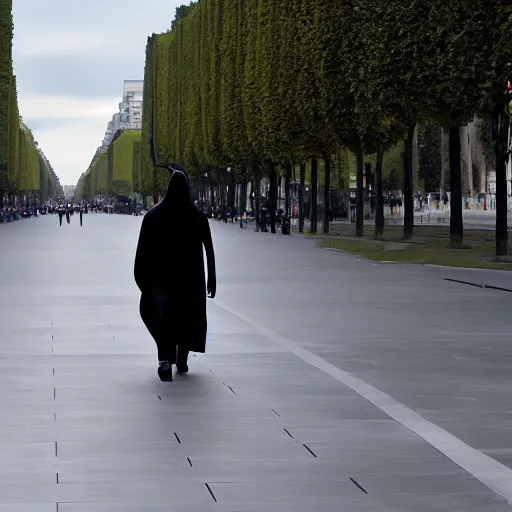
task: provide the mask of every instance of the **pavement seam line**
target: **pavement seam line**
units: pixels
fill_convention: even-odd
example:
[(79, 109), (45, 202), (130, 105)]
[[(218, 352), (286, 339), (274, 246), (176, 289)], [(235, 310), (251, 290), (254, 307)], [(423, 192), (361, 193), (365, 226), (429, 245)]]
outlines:
[(287, 339), (239, 311), (216, 299), (214, 304), (252, 327), (270, 341), (286, 349), (307, 363), (315, 367), (345, 385), (370, 402), (391, 418), (421, 438), (457, 465), (507, 501), (512, 506), (512, 470), (503, 464), (468, 445), (452, 434), (426, 419), (405, 405), (383, 392), (362, 380), (339, 368), (313, 353), (301, 347), (297, 343)]
[(455, 279), (453, 278), (446, 278), (445, 276), (444, 280), (450, 282), (467, 285), (483, 289), (484, 287), (484, 285), (467, 281)]

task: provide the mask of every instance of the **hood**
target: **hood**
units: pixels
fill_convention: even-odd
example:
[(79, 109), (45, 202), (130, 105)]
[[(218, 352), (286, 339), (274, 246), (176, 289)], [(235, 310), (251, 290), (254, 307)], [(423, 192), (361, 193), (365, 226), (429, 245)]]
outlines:
[(191, 197), (190, 184), (188, 177), (185, 172), (175, 171), (171, 176), (168, 185), (166, 194), (164, 200), (167, 206), (174, 209), (177, 208), (185, 208), (192, 205)]

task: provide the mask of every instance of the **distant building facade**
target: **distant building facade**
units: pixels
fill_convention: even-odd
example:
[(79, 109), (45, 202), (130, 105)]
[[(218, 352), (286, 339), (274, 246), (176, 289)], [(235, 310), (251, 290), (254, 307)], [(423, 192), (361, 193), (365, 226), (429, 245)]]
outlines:
[(115, 113), (112, 118), (108, 123), (102, 143), (102, 147), (108, 146), (116, 132), (121, 129), (136, 129), (140, 130), (142, 127), (142, 114), (143, 92), (144, 80), (124, 80), (122, 101), (119, 104), (119, 112)]
[(142, 113), (143, 91), (143, 86), (144, 82), (140, 80), (125, 80), (123, 88), (123, 100), (119, 105), (121, 117), (121, 129), (141, 129), (142, 125)]
[(65, 199), (68, 200), (69, 200), (73, 199), (75, 192), (76, 186), (74, 185), (64, 185), (63, 187)]

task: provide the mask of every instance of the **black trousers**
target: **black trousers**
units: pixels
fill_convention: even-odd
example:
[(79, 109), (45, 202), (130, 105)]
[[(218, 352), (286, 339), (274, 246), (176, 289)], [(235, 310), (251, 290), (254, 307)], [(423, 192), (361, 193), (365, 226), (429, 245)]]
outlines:
[(59, 218), (60, 226), (62, 226), (62, 224), (63, 214), (60, 214), (59, 212), (58, 216), (59, 214)]
[(170, 364), (182, 363), (186, 363), (189, 351), (184, 344), (185, 340), (179, 340), (173, 339), (173, 319), (172, 302), (167, 294), (163, 293), (151, 295), (142, 294), (140, 304), (140, 313), (143, 321), (154, 340), (157, 346), (159, 361), (169, 361)]
[(84, 212), (80, 211), (80, 224), (82, 227), (83, 217), (83, 213)]
[(68, 225), (70, 222), (70, 213), (68, 212), (66, 212), (66, 218)]

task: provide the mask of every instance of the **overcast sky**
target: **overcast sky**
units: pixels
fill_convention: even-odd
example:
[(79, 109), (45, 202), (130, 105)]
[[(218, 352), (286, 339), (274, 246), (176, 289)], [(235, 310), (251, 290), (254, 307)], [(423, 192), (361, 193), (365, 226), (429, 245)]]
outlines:
[(62, 184), (76, 184), (81, 173), (86, 170), (97, 147), (101, 143), (107, 123), (118, 109), (122, 94), (123, 79), (143, 79), (146, 40), (149, 35), (166, 31), (170, 27), (177, 6), (189, 2), (185, 0), (46, 0), (14, 0), (14, 67), (17, 78), (20, 113), (53, 166)]

